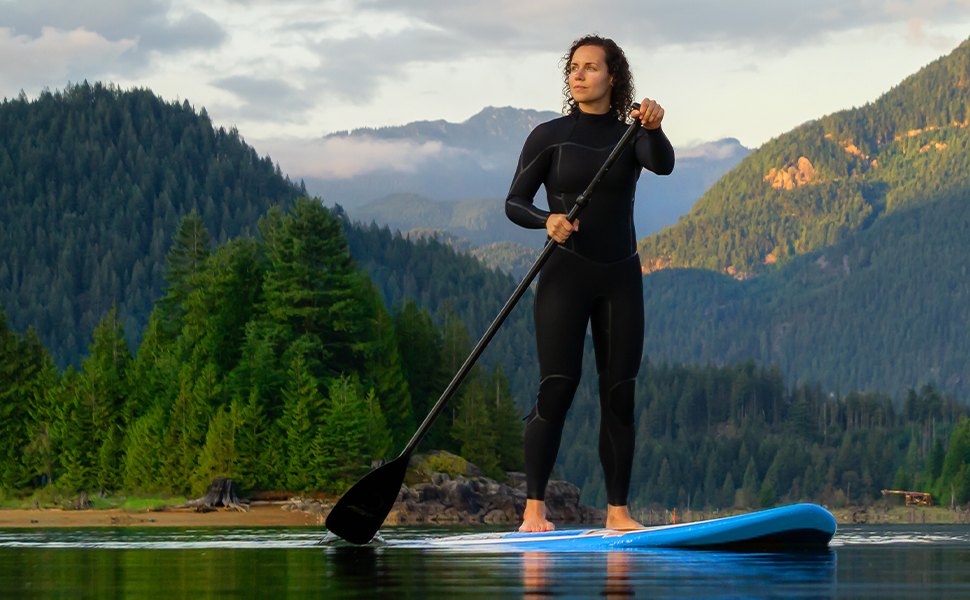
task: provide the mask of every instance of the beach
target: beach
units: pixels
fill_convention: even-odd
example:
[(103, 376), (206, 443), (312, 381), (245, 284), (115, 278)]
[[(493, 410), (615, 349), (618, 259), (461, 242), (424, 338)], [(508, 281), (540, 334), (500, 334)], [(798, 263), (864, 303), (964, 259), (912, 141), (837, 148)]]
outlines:
[(93, 510), (33, 509), (0, 509), (0, 528), (47, 528), (106, 527), (256, 527), (283, 526), (324, 526), (320, 515), (282, 509), (283, 503), (254, 504), (247, 512), (219, 508), (208, 512), (197, 512), (193, 509), (173, 509), (135, 512), (118, 509)]

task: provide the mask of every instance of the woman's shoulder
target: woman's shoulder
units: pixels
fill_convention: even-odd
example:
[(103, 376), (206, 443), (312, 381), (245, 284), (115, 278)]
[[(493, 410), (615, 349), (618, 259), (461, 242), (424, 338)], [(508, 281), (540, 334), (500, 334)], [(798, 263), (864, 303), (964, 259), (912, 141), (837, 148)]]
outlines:
[(570, 114), (564, 116), (543, 122), (535, 126), (528, 136), (526, 144), (530, 146), (547, 146), (562, 143), (572, 128), (575, 120)]
[(543, 122), (535, 126), (532, 133), (540, 132), (541, 133), (546, 133), (559, 130), (565, 127), (571, 127), (575, 119), (573, 115), (563, 115), (563, 116)]

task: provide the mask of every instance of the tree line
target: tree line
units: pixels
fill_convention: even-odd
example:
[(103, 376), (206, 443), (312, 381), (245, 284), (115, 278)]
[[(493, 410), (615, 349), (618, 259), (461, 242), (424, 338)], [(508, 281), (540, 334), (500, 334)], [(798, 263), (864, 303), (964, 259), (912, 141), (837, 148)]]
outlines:
[[(349, 254), (341, 220), (315, 200), (300, 197), (289, 212), (274, 207), (260, 221), (257, 237), (238, 237), (212, 249), (207, 229), (195, 211), (182, 219), (168, 256), (167, 287), (151, 314), (136, 353), (131, 353), (116, 309), (97, 326), (93, 342), (79, 368), (60, 373), (32, 329), (23, 338), (10, 331), (2, 320), (4, 391), (2, 423), (3, 489), (14, 491), (53, 485), (60, 489), (184, 493), (200, 493), (216, 475), (232, 476), (249, 489), (324, 490), (337, 493), (368, 471), (373, 461), (389, 458), (404, 445), (415, 428), (415, 414), (422, 418), (450, 377), (448, 355), (469, 351), (468, 335), (457, 316), (444, 310), (439, 328), (429, 311), (408, 300), (389, 312), (375, 287)], [(459, 391), (452, 419), (443, 419), (428, 438), (427, 445), (460, 453), (495, 477), (521, 468), (521, 445), (509, 441), (521, 436), (522, 424), (500, 364), (491, 369), (477, 368)]]

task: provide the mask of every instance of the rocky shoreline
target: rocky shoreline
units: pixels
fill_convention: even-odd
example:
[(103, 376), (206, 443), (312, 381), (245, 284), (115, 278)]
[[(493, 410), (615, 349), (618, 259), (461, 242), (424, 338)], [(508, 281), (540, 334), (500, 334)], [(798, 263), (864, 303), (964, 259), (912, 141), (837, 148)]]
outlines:
[[(500, 482), (485, 476), (479, 468), (458, 456), (442, 451), (433, 451), (425, 455), (417, 455), (412, 458), (404, 484), (385, 522), (388, 525), (410, 525), (433, 524), (443, 525), (512, 524), (521, 522), (526, 500), (525, 478), (523, 473), (506, 472), (506, 482)], [(567, 481), (554, 480), (549, 482), (546, 493), (546, 506), (549, 519), (558, 524), (603, 524), (606, 512), (579, 503), (580, 489)], [(283, 510), (296, 511), (314, 515), (322, 522), (335, 504), (330, 500), (296, 497), (283, 505)]]

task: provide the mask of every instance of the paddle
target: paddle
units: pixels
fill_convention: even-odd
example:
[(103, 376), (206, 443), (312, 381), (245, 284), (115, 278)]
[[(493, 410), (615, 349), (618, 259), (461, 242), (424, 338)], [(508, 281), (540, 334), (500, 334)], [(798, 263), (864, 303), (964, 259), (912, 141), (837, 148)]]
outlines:
[[(370, 541), (383, 523), (398, 495), (404, 480), (410, 457), (500, 327), (531, 283), (558, 244), (550, 237), (541, 254), (474, 349), (405, 448), (397, 458), (367, 474), (344, 494), (328, 515), (326, 526), (329, 531), (352, 543), (364, 544)], [(569, 222), (574, 222), (580, 212), (586, 205), (594, 189), (635, 134), (640, 125), (639, 119), (635, 119), (625, 132), (603, 165), (585, 190), (577, 199), (574, 206), (567, 216)]]

